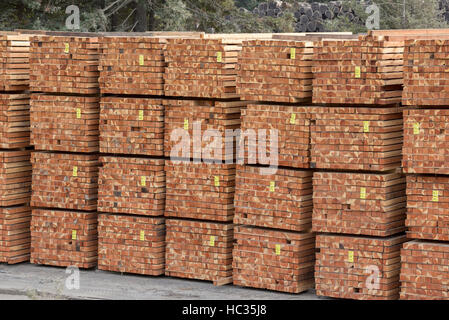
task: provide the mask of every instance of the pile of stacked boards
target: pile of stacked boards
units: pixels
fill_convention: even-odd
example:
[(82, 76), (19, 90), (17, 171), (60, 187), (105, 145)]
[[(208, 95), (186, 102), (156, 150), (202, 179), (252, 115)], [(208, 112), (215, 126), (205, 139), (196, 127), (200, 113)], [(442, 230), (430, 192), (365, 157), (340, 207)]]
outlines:
[(446, 71), (449, 47), (449, 30), (388, 30), (357, 36), (346, 34), (219, 34), (159, 32), (125, 34), (28, 31), (0, 33), (0, 179), (0, 263), (25, 262), (56, 266), (71, 266), (145, 275), (179, 277), (297, 294), (314, 288), (319, 296), (350, 299), (448, 299), (446, 284), (449, 279), (446, 256), (449, 252), (449, 223), (447, 211), (449, 178), (449, 116)]

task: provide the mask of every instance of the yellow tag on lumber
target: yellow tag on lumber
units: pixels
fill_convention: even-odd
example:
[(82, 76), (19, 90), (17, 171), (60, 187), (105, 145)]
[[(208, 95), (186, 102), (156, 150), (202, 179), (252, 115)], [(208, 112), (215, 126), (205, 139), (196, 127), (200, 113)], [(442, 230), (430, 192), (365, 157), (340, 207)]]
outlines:
[(369, 133), (370, 131), (370, 121), (364, 121), (363, 124), (363, 129), (364, 133)]
[(355, 69), (355, 78), (361, 78), (361, 68), (358, 66), (356, 66)]
[(81, 118), (81, 110), (82, 109), (78, 108), (76, 110), (76, 118), (79, 119)]
[(296, 48), (291, 48), (290, 51), (290, 58), (291, 60), (295, 60), (296, 58)]
[(210, 236), (209, 246), (210, 245), (211, 246), (215, 246), (215, 236)]
[(217, 52), (217, 62), (222, 62), (222, 52)]
[(139, 110), (139, 114), (138, 119), (140, 121), (144, 120), (144, 111), (143, 110)]
[(144, 230), (141, 230), (140, 233), (140, 241), (144, 241), (145, 239), (145, 234)]
[(354, 251), (349, 251), (348, 254), (348, 262), (349, 262), (353, 263), (354, 261)]
[(437, 190), (433, 190), (432, 199), (433, 202), (438, 202), (439, 200), (439, 191)]
[(186, 117), (186, 119), (184, 119), (184, 129), (187, 130), (189, 129), (189, 121)]
[(364, 187), (363, 186), (360, 190), (360, 199), (366, 199), (366, 188)]
[(214, 176), (214, 183), (215, 187), (219, 187), (220, 185), (220, 181), (219, 176)]
[(290, 119), (290, 124), (295, 124), (296, 122), (296, 114), (294, 113), (292, 113)]
[(139, 55), (139, 65), (143, 66), (144, 64), (144, 55)]
[(64, 53), (69, 53), (70, 49), (69, 50), (70, 46), (69, 48), (69, 43), (65, 43), (64, 46), (65, 44)]
[(72, 230), (72, 240), (76, 240), (77, 238), (77, 231), (76, 230)]
[(270, 192), (274, 192), (275, 190), (275, 181), (270, 181), (270, 187), (269, 188)]
[(414, 135), (416, 135), (420, 134), (420, 123), (416, 122), (413, 125), (413, 131)]
[(76, 166), (73, 167), (73, 172), (72, 173), (73, 177), (77, 177), (78, 175), (78, 167)]
[(145, 187), (146, 185), (146, 178), (147, 177), (143, 176), (141, 178), (141, 186)]
[(281, 246), (280, 244), (276, 244), (275, 249), (275, 251), (276, 255), (280, 255), (281, 251)]

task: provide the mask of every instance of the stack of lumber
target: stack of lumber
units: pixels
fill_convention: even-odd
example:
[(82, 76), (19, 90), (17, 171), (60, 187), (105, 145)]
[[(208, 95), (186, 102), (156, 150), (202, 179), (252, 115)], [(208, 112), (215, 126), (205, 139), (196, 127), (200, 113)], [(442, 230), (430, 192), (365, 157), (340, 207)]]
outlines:
[[(245, 163), (252, 164), (261, 164), (265, 165), (270, 163), (262, 163), (258, 155), (257, 147), (265, 144), (268, 151), (272, 149), (272, 141), (275, 141), (273, 131), (277, 131), (277, 151), (273, 149), (271, 153), (278, 153), (278, 165), (293, 168), (310, 168), (310, 113), (308, 107), (299, 107), (280, 105), (264, 105), (248, 104), (246, 109), (242, 110), (242, 136), (240, 152), (244, 151)], [(265, 130), (266, 136), (265, 141), (261, 140), (259, 134)]]
[(30, 69), (29, 65), (30, 59), (30, 35), (23, 35), (12, 33), (0, 32), (0, 91), (20, 91), (27, 90), (29, 86), (30, 74)]
[(129, 154), (153, 156), (163, 156), (164, 138), (164, 108), (160, 99), (153, 99), (126, 97), (101, 97), (100, 120), (100, 153), (106, 153)]
[[(176, 158), (199, 159), (222, 161), (233, 161), (236, 157), (236, 147), (234, 147), (235, 135), (230, 135), (229, 132), (236, 133), (240, 129), (241, 119), (241, 110), (244, 109), (247, 103), (242, 101), (188, 100), (164, 100), (165, 112), (165, 139), (164, 148), (166, 157)], [(188, 146), (189, 154), (184, 154), (175, 148), (182, 140), (184, 130), (190, 137)], [(206, 137), (208, 130), (213, 130), (221, 135), (217, 136), (214, 134)]]
[(40, 35), (32, 37), (30, 53), (30, 87), (32, 91), (37, 92), (63, 93), (86, 94), (95, 94), (99, 92), (99, 85), (98, 81), (99, 73), (98, 68), (99, 64), (100, 50), (99, 37), (93, 37), (55, 36), (57, 35)]
[(406, 201), (405, 193), (406, 185), (406, 178), (400, 172), (388, 173), (353, 173), (331, 172), (315, 172), (313, 178), (313, 232), (339, 233), (385, 237), (405, 231)]
[(34, 207), (57, 208), (92, 211), (96, 210), (97, 206), (98, 180), (98, 155), (80, 154), (71, 154), (40, 152), (33, 152), (31, 159), (33, 170), (33, 176), (31, 205)]
[(30, 145), (30, 97), (28, 93), (0, 93), (0, 148), (13, 149), (26, 147)]
[(236, 226), (234, 236), (236, 243), (233, 252), (233, 284), (238, 285), (294, 293), (299, 293), (314, 288), (315, 236), (313, 233), (297, 233), (272, 230), (243, 226)]
[(387, 40), (382, 36), (369, 35), (359, 37), (359, 40), (324, 40), (314, 45), (314, 65), (312, 69), (314, 74), (313, 87), (313, 102), (320, 104), (359, 104), (382, 105), (399, 104), (402, 98), (404, 41)]
[(64, 95), (66, 96), (43, 94), (31, 94), (31, 144), (38, 150), (73, 152), (86, 152), (84, 153), (98, 152), (99, 148), (99, 98), (95, 97)]
[(215, 285), (220, 285), (232, 283), (232, 262), (233, 232), (234, 226), (231, 224), (203, 221), (168, 219), (166, 221), (166, 267), (165, 274), (169, 276), (202, 280), (213, 281)]
[(242, 50), (239, 55), (237, 70), (238, 74), (237, 81), (237, 92), (242, 100), (255, 101), (265, 101), (289, 103), (310, 102), (312, 97), (312, 72), (313, 42), (309, 41), (256, 40), (243, 41)]
[(31, 192), (32, 170), (30, 160), (30, 150), (0, 150), (0, 206), (3, 207), (29, 203)]
[(153, 159), (122, 157), (117, 157), (101, 156), (100, 161), (101, 165), (99, 173), (98, 208), (99, 212), (105, 212), (117, 214), (125, 214), (149, 216), (163, 216), (165, 205), (165, 177), (164, 166), (165, 160), (161, 159)]
[(32, 213), (31, 228), (31, 263), (65, 267), (70, 266), (75, 266), (79, 268), (91, 268), (97, 265), (97, 212), (87, 212), (71, 211), (51, 209), (33, 209)]
[(449, 109), (426, 109), (411, 109), (409, 110), (404, 110), (404, 135), (403, 158), (403, 164), (404, 172), (411, 174), (449, 174), (449, 144), (446, 142), (449, 141)]
[(311, 139), (311, 157), (312, 167), (324, 169), (383, 171), (394, 169), (401, 166), (401, 158), (403, 135), (403, 128), (402, 111), (399, 107), (383, 108), (351, 107), (313, 107), (310, 111), (313, 115), (314, 123), (311, 127), (312, 134)]
[(340, 235), (334, 234), (322, 234), (317, 236), (316, 246), (319, 251), (316, 255), (315, 279), (317, 295), (331, 297), (364, 300), (372, 299), (387, 300), (394, 300), (399, 298), (400, 249), (406, 240), (406, 235), (400, 235), (384, 238)]
[(171, 161), (167, 160), (165, 165), (166, 179), (166, 196), (165, 217), (187, 218), (216, 221), (229, 222), (233, 220), (234, 216), (234, 200), (235, 182), (236, 164), (217, 164), (199, 163), (188, 161)]
[(30, 257), (30, 232), (31, 210), (28, 205), (18, 205), (20, 206), (8, 207), (0, 207), (0, 263), (5, 263), (12, 264), (29, 261)]
[(419, 241), (416, 240), (405, 243), (401, 252), (401, 272), (400, 277), (401, 285), (400, 300), (445, 300), (449, 299), (448, 284), (449, 279), (448, 266), (449, 247), (448, 243)]
[(101, 53), (99, 72), (100, 70), (100, 76), (99, 80), (101, 92), (107, 94), (155, 95), (160, 96), (164, 95), (164, 80), (163, 78), (165, 69), (164, 52), (167, 40), (160, 37), (112, 36), (106, 36), (101, 39)]
[(406, 225), (408, 228), (407, 234), (409, 238), (416, 239), (424, 239), (445, 241), (449, 241), (449, 222), (447, 219), (447, 209), (449, 205), (449, 176), (433, 176), (407, 175), (407, 216)]
[(406, 106), (417, 106), (421, 107), (436, 106), (441, 106), (445, 108), (449, 103), (449, 95), (448, 91), (449, 81), (449, 77), (447, 71), (447, 65), (449, 61), (449, 56), (447, 53), (449, 49), (449, 41), (446, 34), (445, 39), (441, 39), (438, 35), (435, 39), (410, 39), (405, 41), (404, 64), (404, 89), (402, 103)]
[(263, 172), (261, 167), (237, 165), (235, 200), (235, 213), (234, 224), (238, 224), (296, 231), (307, 231), (311, 229), (312, 215), (312, 172), (290, 169), (278, 169), (275, 174), (268, 175)]
[(166, 71), (164, 75), (165, 83), (164, 87), (166, 96), (188, 97), (211, 98), (237, 98), (236, 90), (236, 86), (238, 54), (242, 47), (242, 40), (234, 38), (219, 38), (215, 39), (168, 39), (167, 49), (165, 53), (165, 60), (167, 63)]
[(165, 223), (163, 217), (143, 217), (103, 214), (100, 214), (98, 218), (98, 238), (99, 242), (98, 261), (98, 268), (101, 270), (149, 275), (157, 276), (165, 273)]

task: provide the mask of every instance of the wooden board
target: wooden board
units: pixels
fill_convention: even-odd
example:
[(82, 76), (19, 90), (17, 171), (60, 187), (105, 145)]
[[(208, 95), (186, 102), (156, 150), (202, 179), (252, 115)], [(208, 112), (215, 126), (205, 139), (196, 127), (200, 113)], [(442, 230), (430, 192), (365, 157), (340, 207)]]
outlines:
[(449, 244), (441, 242), (436, 242), (416, 241), (405, 242), (401, 254), (401, 272), (400, 277), (401, 285), (400, 300), (449, 300), (449, 293), (447, 289), (447, 284), (449, 280), (448, 266), (449, 262), (447, 258), (449, 255)]
[(270, 230), (245, 226), (236, 226), (234, 233), (236, 243), (233, 252), (233, 281), (234, 285), (264, 289), (292, 293), (299, 293), (314, 288), (315, 239), (315, 233), (300, 233), (286, 232), (278, 230)]
[(152, 159), (121, 157), (107, 157), (101, 156), (100, 160), (98, 202), (98, 211), (103, 212), (150, 216), (163, 216), (165, 207), (165, 175), (164, 168), (165, 160), (161, 159)]
[(100, 110), (98, 97), (65, 96), (44, 94), (31, 94), (31, 143), (35, 146), (35, 150), (56, 151), (73, 152), (90, 153), (99, 151), (99, 116)]
[(430, 109), (426, 110), (420, 109), (413, 109), (409, 110), (404, 110), (404, 134), (403, 157), (402, 165), (404, 172), (412, 174), (414, 173), (423, 174), (449, 174), (449, 145), (447, 141), (449, 138), (449, 110), (439, 109)]
[[(235, 162), (236, 158), (236, 146), (235, 142), (239, 139), (228, 133), (234, 133), (236, 137), (241, 125), (241, 113), (248, 103), (241, 101), (188, 100), (164, 100), (165, 112), (165, 130), (164, 147), (165, 157), (176, 158), (190, 158), (207, 160), (212, 161), (226, 161)], [(189, 137), (188, 144), (188, 148), (190, 155), (183, 155), (177, 147), (183, 140), (184, 135)], [(208, 130), (214, 130), (214, 134), (207, 137)]]
[(404, 41), (387, 41), (370, 36), (360, 36), (359, 40), (326, 40), (318, 42), (314, 45), (314, 65), (312, 69), (314, 75), (313, 86), (313, 102), (320, 104), (354, 104), (387, 105), (400, 103), (402, 97)]
[(301, 231), (306, 231), (311, 229), (312, 225), (312, 172), (292, 169), (277, 169), (276, 173), (272, 174), (266, 174), (261, 167), (237, 165), (236, 178), (235, 207), (235, 213), (234, 224), (238, 225), (257, 226), (282, 230)]
[(359, 235), (366, 235), (384, 237), (396, 234), (405, 231), (406, 201), (405, 192), (406, 184), (405, 177), (399, 172), (381, 174), (376, 172), (371, 174), (365, 173), (315, 172), (313, 176), (313, 231), (327, 233), (339, 233)]
[(383, 238), (329, 234), (317, 235), (316, 247), (319, 251), (316, 255), (315, 280), (316, 295), (337, 298), (365, 300), (395, 300), (399, 298), (400, 249), (406, 240), (406, 235), (401, 235)]
[(30, 60), (30, 87), (31, 91), (39, 92), (60, 93), (89, 94), (94, 94), (99, 93), (98, 71), (100, 52), (100, 46), (98, 37), (91, 37), (44, 35), (39, 35), (31, 37)]
[(188, 220), (166, 219), (166, 264), (165, 275), (167, 276), (218, 282), (223, 280), (232, 276), (233, 224)]
[(403, 134), (402, 109), (397, 107), (387, 108), (345, 107), (313, 107), (310, 111), (313, 115), (311, 129), (312, 133), (311, 140), (311, 167), (325, 169), (384, 171), (392, 170), (401, 166), (402, 138)]
[(243, 41), (242, 50), (239, 54), (237, 69), (238, 73), (237, 82), (237, 93), (242, 100), (253, 101), (263, 101), (293, 103), (304, 102), (311, 102), (312, 98), (312, 74), (313, 42), (301, 41), (259, 40)]
[(32, 209), (31, 232), (31, 263), (63, 267), (74, 266), (81, 268), (94, 268), (97, 264), (98, 243), (97, 230), (97, 212), (68, 211), (53, 209)]
[(22, 148), (30, 146), (30, 95), (27, 93), (16, 94), (6, 93), (0, 93), (0, 148), (13, 149), (18, 148)]
[(164, 77), (165, 81), (165, 96), (208, 98), (237, 98), (236, 90), (237, 64), (237, 56), (242, 47), (242, 40), (236, 39), (168, 39), (167, 49), (165, 52), (165, 59), (167, 66)]
[(98, 268), (102, 270), (118, 272), (157, 276), (165, 274), (165, 222), (164, 218), (141, 217), (134, 216), (99, 214), (98, 219)]
[[(258, 146), (263, 146), (264, 142), (267, 149), (267, 156), (271, 156), (276, 153), (275, 146), (271, 144), (276, 142), (275, 133), (277, 133), (277, 143), (278, 165), (287, 167), (298, 168), (310, 168), (310, 134), (311, 116), (309, 107), (304, 107), (277, 105), (248, 104), (246, 109), (242, 110), (242, 125), (241, 145), (240, 152), (244, 152), (244, 155), (239, 153), (239, 159), (244, 158), (245, 163), (250, 164), (256, 164), (269, 165), (265, 161), (258, 156)], [(266, 140), (263, 142), (263, 133), (265, 133)]]
[(167, 160), (165, 165), (166, 179), (166, 196), (165, 217), (187, 218), (216, 221), (232, 221), (234, 216), (235, 168), (235, 164), (221, 164), (197, 163), (185, 161)]
[(30, 69), (29, 65), (30, 61), (30, 35), (19, 35), (18, 33), (10, 32), (8, 33), (0, 32), (0, 91), (19, 91), (28, 90), (30, 77)]
[(27, 205), (18, 205), (20, 206), (8, 207), (0, 207), (0, 262), (3, 263), (14, 264), (29, 261), (30, 257), (31, 239), (30, 231), (31, 213), (31, 208)]
[(0, 206), (12, 206), (22, 204), (27, 204), (30, 202), (31, 190), (32, 170), (30, 160), (30, 150), (15, 151), (13, 150), (2, 150), (0, 153)]
[(89, 211), (93, 211), (97, 209), (98, 180), (98, 168), (99, 166), (98, 155), (53, 153), (45, 152), (33, 152), (31, 159), (33, 170), (33, 176), (31, 205), (34, 207), (56, 208)]
[(106, 36), (101, 39), (100, 78), (99, 78), (101, 93), (118, 94), (151, 95), (164, 96), (164, 80), (163, 78), (165, 69), (164, 52), (166, 48), (166, 39), (158, 37), (113, 36)]
[(101, 97), (100, 120), (100, 153), (109, 153), (135, 155), (160, 156), (164, 156), (164, 107), (161, 99), (154, 99), (123, 97)]

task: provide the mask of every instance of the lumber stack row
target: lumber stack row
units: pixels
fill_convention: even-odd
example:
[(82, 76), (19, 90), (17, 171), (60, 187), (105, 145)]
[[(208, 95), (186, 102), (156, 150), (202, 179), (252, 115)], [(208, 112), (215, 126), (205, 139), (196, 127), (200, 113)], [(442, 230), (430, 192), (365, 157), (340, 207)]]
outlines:
[(98, 246), (97, 231), (97, 212), (91, 212), (71, 211), (52, 209), (32, 209), (31, 232), (31, 263), (64, 267), (71, 266), (75, 266), (79, 268), (91, 268), (97, 266), (97, 250)]
[(275, 173), (264, 172), (264, 168), (252, 166), (241, 166), (237, 166), (236, 181), (235, 206), (235, 214), (234, 223), (245, 225), (295, 231), (306, 231), (311, 229), (312, 225), (312, 172), (290, 169), (277, 169)]
[(386, 171), (400, 167), (402, 158), (403, 126), (402, 111), (399, 107), (377, 108), (355, 107), (338, 107), (334, 108), (322, 107), (313, 107), (310, 111), (313, 115), (313, 123), (311, 127), (312, 134), (311, 141), (311, 157), (312, 167), (323, 169)]
[(164, 156), (164, 107), (161, 99), (131, 98), (133, 97), (101, 97), (100, 120), (100, 153), (111, 153), (156, 156)]
[(101, 270), (149, 275), (157, 276), (165, 274), (165, 225), (164, 218), (100, 214), (98, 218), (98, 268)]
[(266, 146), (267, 154), (269, 158), (277, 156), (278, 165), (293, 168), (310, 168), (310, 132), (311, 128), (310, 113), (309, 107), (302, 107), (279, 105), (270, 105), (248, 104), (246, 109), (242, 110), (241, 138), (240, 145), (239, 158), (242, 158), (242, 152), (244, 152), (245, 163), (252, 164), (260, 164), (264, 165), (271, 164), (269, 159), (261, 159), (258, 153), (258, 147)]
[(316, 247), (319, 251), (316, 255), (315, 282), (317, 295), (339, 298), (366, 300), (395, 300), (399, 298), (400, 251), (402, 243), (406, 241), (406, 235), (400, 235), (384, 238), (327, 234), (317, 235)]
[(94, 94), (99, 93), (99, 82), (98, 84), (99, 71), (100, 45), (98, 37), (80, 37), (60, 36), (41, 35), (32, 37), (30, 52), (30, 85), (31, 91), (38, 92), (61, 93), (86, 94)]
[(32, 167), (30, 161), (30, 150), (2, 150), (0, 153), (0, 206), (3, 207), (29, 203), (31, 194)]
[(313, 42), (309, 41), (256, 40), (243, 41), (242, 50), (239, 55), (237, 70), (238, 71), (237, 86), (237, 92), (242, 100), (253, 101), (265, 101), (289, 103), (310, 102), (312, 97), (312, 74)]
[(233, 231), (234, 227), (232, 224), (202, 221), (171, 219), (166, 219), (166, 265), (165, 274), (169, 276), (202, 280), (213, 281), (217, 285), (232, 283), (232, 263)]
[(403, 158), (403, 164), (404, 172), (411, 174), (449, 174), (449, 110), (441, 109), (410, 109), (404, 111), (404, 135)]
[(166, 182), (166, 197), (165, 216), (169, 217), (186, 218), (224, 222), (233, 220), (234, 216), (234, 201), (236, 164), (220, 164), (198, 163), (194, 161), (172, 161), (167, 160), (165, 164)]
[(72, 152), (81, 152), (85, 153), (98, 152), (99, 148), (99, 116), (100, 110), (98, 97), (76, 96), (71, 95), (31, 94), (31, 144), (38, 150)]
[(168, 39), (167, 49), (165, 53), (165, 60), (167, 64), (166, 70), (164, 75), (165, 83), (164, 87), (166, 96), (209, 98), (238, 98), (236, 91), (236, 86), (238, 55), (242, 48), (242, 40), (234, 39)]
[(449, 222), (447, 219), (447, 211), (449, 207), (449, 176), (435, 176), (407, 175), (407, 216), (406, 225), (408, 229), (407, 233), (409, 238), (416, 239), (424, 239), (445, 241), (449, 241)]
[(405, 231), (406, 201), (405, 193), (406, 185), (406, 178), (399, 172), (381, 174), (379, 173), (354, 173), (332, 172), (315, 172), (313, 178), (313, 231), (317, 232), (375, 236), (384, 237), (396, 234)]
[(154, 95), (160, 96), (164, 95), (164, 79), (163, 79), (165, 68), (164, 53), (166, 46), (166, 39), (158, 37), (139, 37), (117, 36), (106, 36), (101, 39), (101, 54), (99, 70), (100, 74), (99, 80), (101, 92), (105, 94)]
[[(247, 103), (242, 101), (189, 100), (164, 100), (165, 114), (165, 137), (164, 148), (165, 156), (171, 158), (198, 159), (220, 161), (229, 161), (233, 162), (236, 157), (236, 152), (235, 141), (238, 141), (237, 136), (241, 123), (241, 111), (245, 108)], [(181, 148), (177, 147), (181, 144)]]
[(27, 93), (0, 93), (0, 148), (11, 149), (28, 147), (30, 144), (30, 95)]
[(309, 232), (305, 233), (289, 232), (274, 230), (269, 230), (245, 226), (236, 226), (234, 233), (236, 244), (233, 251), (233, 284), (238, 285), (273, 290), (292, 293), (298, 293), (314, 288), (315, 241), (315, 235)]
[(420, 107), (439, 106), (445, 109), (449, 103), (449, 95), (448, 91), (449, 81), (449, 76), (447, 73), (447, 65), (449, 61), (449, 40), (433, 39), (410, 39), (405, 41), (404, 64), (404, 91), (402, 101), (403, 105)]
[(99, 158), (101, 165), (99, 172), (98, 209), (101, 212), (105, 212), (117, 214), (125, 214), (149, 216), (163, 216), (165, 205), (165, 177), (164, 166), (165, 160), (161, 159), (153, 159), (122, 157), (115, 157), (103, 156)]
[(0, 33), (0, 91), (21, 91), (29, 89), (30, 71), (29, 67), (30, 59), (30, 35), (22, 35), (10, 33), (6, 34)]
[(400, 103), (402, 98), (404, 41), (388, 41), (380, 37), (370, 35), (368, 36), (360, 36), (359, 40), (324, 40), (314, 45), (314, 64), (312, 71), (314, 75), (313, 86), (313, 102), (321, 104), (356, 104), (387, 105)]
[(30, 257), (30, 245), (31, 241), (30, 234), (31, 210), (28, 205), (18, 205), (20, 206), (8, 207), (0, 207), (0, 263), (5, 263), (12, 264), (29, 261)]
[(448, 267), (449, 245), (443, 242), (429, 242), (416, 240), (405, 243), (401, 252), (401, 273), (400, 277), (401, 285), (400, 300), (445, 300), (449, 299), (448, 285), (449, 277)]
[(36, 207), (69, 209), (78, 210), (93, 211), (97, 209), (98, 177), (98, 165), (99, 167), (98, 155), (80, 154), (71, 154), (40, 152), (33, 152), (31, 159), (33, 170), (33, 176), (31, 206)]

